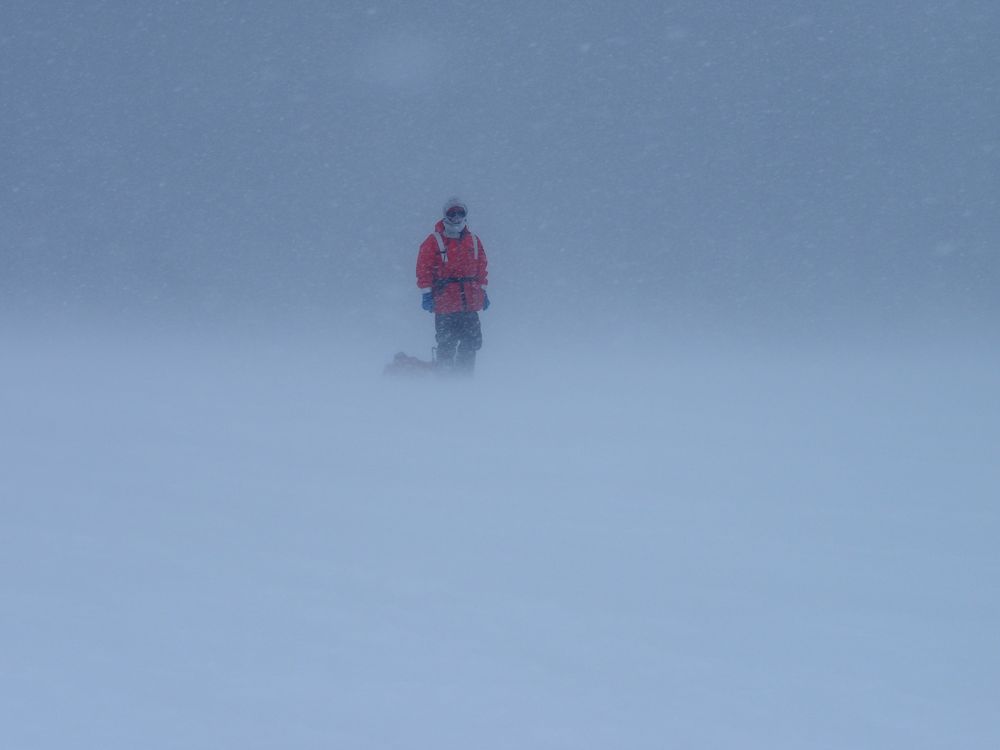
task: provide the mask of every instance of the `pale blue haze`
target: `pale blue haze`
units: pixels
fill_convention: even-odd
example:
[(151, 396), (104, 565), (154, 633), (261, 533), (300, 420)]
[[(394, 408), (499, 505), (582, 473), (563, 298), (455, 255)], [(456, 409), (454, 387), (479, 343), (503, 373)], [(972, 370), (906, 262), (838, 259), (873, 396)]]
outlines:
[[(1000, 508), (1000, 260), (1000, 11), (994, 2), (443, 2), (4, 1), (0, 23), (0, 748), (15, 750), (379, 749), (990, 749), (1000, 746)], [(415, 251), (451, 194), (462, 195), (491, 259), (491, 301), (475, 380), (383, 379), (381, 369), (397, 349), (427, 357), (433, 329), (414, 282)]]

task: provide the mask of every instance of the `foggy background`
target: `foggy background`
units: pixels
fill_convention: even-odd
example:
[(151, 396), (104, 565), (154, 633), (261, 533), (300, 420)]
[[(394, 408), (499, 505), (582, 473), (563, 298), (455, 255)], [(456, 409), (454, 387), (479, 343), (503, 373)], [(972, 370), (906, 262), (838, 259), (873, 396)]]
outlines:
[[(1000, 358), (997, 354), (1000, 124), (1000, 15), (995, 2), (333, 2), (3, 2), (0, 23), (0, 746), (12, 748), (768, 748), (995, 748), (1000, 740), (995, 708), (1000, 690), (1000, 510)], [(413, 279), (416, 253), (450, 194), (463, 196), (490, 259), (490, 307), (474, 381), (382, 378), (394, 351), (428, 357), (434, 331)]]
[(998, 43), (996, 10), (990, 2), (838, 4), (792, 2), (738, 3), (292, 3), (33, 3), (12, 1), (2, 11), (3, 262), (3, 304), (32, 318), (62, 307), (108, 315), (163, 316), (182, 310), (200, 319), (309, 313), (340, 327), (349, 313), (364, 311), (380, 331), (413, 311), (412, 259), (449, 193), (462, 194), (495, 266), (494, 302), (508, 309), (653, 327), (789, 325), (819, 334), (841, 325), (940, 328), (953, 335), (973, 325), (989, 330), (997, 312)]

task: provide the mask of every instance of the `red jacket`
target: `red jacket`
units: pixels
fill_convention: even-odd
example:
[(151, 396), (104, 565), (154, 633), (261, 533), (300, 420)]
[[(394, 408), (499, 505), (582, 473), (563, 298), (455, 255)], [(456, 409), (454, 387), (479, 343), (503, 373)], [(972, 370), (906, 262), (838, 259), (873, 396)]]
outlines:
[(464, 229), (460, 237), (452, 239), (445, 236), (443, 221), (438, 221), (434, 229), (443, 241), (445, 251), (443, 255), (434, 234), (430, 234), (420, 246), (416, 267), (417, 287), (432, 289), (435, 303), (434, 313), (449, 313), (467, 311), (477, 312), (482, 310), (487, 279), (487, 256), (482, 244), (468, 228)]

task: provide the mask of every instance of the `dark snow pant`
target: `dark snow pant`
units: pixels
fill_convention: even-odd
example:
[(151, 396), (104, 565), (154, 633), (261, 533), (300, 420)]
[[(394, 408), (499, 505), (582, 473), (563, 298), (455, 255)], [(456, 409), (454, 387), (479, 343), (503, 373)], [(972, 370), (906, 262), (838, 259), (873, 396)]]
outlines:
[(456, 313), (435, 314), (435, 324), (437, 348), (436, 353), (436, 361), (441, 368), (471, 375), (475, 364), (476, 352), (482, 347), (482, 336), (479, 316), (477, 312), (456, 312)]

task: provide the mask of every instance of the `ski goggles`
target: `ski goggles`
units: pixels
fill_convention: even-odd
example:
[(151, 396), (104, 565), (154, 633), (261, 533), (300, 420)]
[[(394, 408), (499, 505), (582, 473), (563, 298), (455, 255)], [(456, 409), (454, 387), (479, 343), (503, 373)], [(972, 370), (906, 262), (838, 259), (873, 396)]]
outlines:
[(462, 219), (466, 218), (466, 213), (465, 209), (459, 207), (455, 207), (450, 209), (445, 213), (446, 217), (453, 220)]

